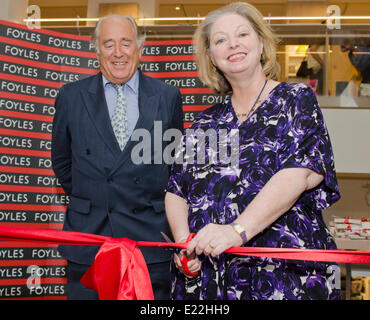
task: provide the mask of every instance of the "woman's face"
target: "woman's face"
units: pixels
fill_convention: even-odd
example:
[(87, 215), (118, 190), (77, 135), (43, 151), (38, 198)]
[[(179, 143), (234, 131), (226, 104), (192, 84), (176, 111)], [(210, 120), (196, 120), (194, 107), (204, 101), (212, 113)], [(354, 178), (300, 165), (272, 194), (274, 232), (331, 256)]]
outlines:
[(210, 57), (214, 65), (220, 69), (229, 80), (238, 75), (243, 74), (253, 74), (259, 68), (261, 68), (260, 60), (263, 49), (263, 44), (249, 21), (243, 17), (237, 14), (227, 14), (218, 18), (212, 26), (210, 32), (210, 44), (209, 51)]

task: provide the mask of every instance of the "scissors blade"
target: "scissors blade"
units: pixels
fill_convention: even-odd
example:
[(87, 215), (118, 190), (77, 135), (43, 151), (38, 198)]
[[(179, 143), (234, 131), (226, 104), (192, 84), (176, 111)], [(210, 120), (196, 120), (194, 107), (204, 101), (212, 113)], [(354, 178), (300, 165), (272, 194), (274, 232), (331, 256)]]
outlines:
[[(182, 256), (181, 255), (178, 248), (166, 248), (169, 250), (173, 252), (177, 255), (180, 260)], [(175, 242), (171, 240), (165, 233), (161, 232), (160, 232), (162, 236), (168, 244), (169, 243), (173, 243)]]
[(162, 236), (165, 240), (165, 241), (169, 243), (173, 243), (174, 241), (171, 240), (165, 233), (161, 232), (160, 232)]

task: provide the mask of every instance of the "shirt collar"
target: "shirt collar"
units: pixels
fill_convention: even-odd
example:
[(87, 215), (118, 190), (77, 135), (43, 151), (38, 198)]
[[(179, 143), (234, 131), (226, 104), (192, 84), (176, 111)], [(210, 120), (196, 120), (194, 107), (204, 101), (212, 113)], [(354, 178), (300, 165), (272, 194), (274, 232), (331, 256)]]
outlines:
[[(136, 71), (129, 81), (124, 84), (126, 85), (136, 94), (138, 93), (139, 81), (139, 72), (137, 69)], [(108, 80), (106, 78), (102, 73), (103, 84), (104, 88), (105, 88), (107, 84), (112, 85), (112, 83)]]

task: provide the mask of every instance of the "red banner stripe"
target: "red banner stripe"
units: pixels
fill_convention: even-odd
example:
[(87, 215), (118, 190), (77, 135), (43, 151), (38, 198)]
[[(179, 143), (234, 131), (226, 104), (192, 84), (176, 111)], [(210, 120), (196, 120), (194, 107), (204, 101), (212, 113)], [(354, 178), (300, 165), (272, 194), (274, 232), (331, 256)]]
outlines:
[(14, 118), (19, 118), (24, 119), (41, 121), (48, 122), (52, 122), (53, 120), (53, 116), (42, 115), (38, 114), (22, 112), (12, 111), (4, 110), (0, 110), (0, 116), (2, 116)]
[[(19, 210), (20, 208), (25, 211), (40, 211), (38, 210), (45, 211), (55, 211), (59, 212), (64, 211), (66, 210), (66, 206), (60, 205), (43, 205), (23, 204), (8, 204), (0, 203), (0, 209), (7, 210)], [(4, 225), (4, 223), (1, 223), (0, 225)], [(28, 227), (29, 223), (27, 223)]]
[[(7, 241), (1, 241), (1, 248), (18, 248), (22, 247), (33, 248), (55, 248), (59, 246), (55, 244), (36, 243), (25, 242)], [(0, 224), (3, 225), (3, 223)]]
[(23, 131), (8, 129), (0, 129), (0, 135), (6, 135), (24, 137), (30, 138), (45, 139), (50, 140), (51, 138), (51, 134), (47, 133), (42, 133), (31, 131)]
[(193, 42), (193, 40), (177, 40), (157, 41), (151, 41), (147, 40), (149, 41), (145, 41), (145, 45), (156, 45), (160, 46), (173, 45), (183, 45), (192, 44)]
[(64, 194), (64, 190), (60, 187), (38, 187), (34, 186), (16, 185), (6, 185), (2, 184), (1, 186), (0, 184), (0, 191), (9, 191), (20, 192), (49, 193)]
[(4, 267), (5, 266), (27, 266), (31, 265), (46, 266), (52, 265), (53, 266), (63, 266), (67, 265), (67, 264), (66, 260), (62, 259), (48, 259), (46, 260), (0, 260), (0, 266)]
[(180, 92), (183, 94), (216, 94), (213, 91), (207, 88), (180, 88)]
[(31, 297), (17, 297), (5, 298), (1, 298), (1, 300), (67, 300), (67, 297), (65, 296), (35, 296)]
[(202, 111), (208, 108), (209, 107), (211, 106), (209, 105), (184, 105), (183, 107), (183, 111)]
[(144, 72), (145, 75), (157, 78), (173, 78), (192, 77), (198, 77), (198, 73), (196, 72), (159, 72), (155, 73), (155, 72), (152, 73)]
[[(42, 223), (22, 222), (1, 222), (0, 226), (20, 228), (32, 229), (36, 229), (51, 230), (49, 229), (56, 230), (61, 230), (63, 226), (63, 223)], [(23, 208), (23, 204), (18, 207), (24, 211)], [(60, 212), (65, 212), (65, 210), (61, 210)]]
[(69, 55), (75, 57), (75, 56), (82, 57), (91, 58), (95, 59), (96, 57), (96, 53), (69, 49), (53, 47), (29, 42), (0, 36), (0, 42), (18, 46), (26, 47), (31, 49), (43, 51), (57, 54), (62, 55)]
[(29, 156), (42, 157), (46, 157), (50, 158), (51, 156), (51, 152), (49, 151), (42, 151), (25, 149), (7, 148), (0, 147), (0, 153), (3, 154), (12, 154)]
[(184, 122), (184, 127), (185, 129), (190, 127), (192, 124), (192, 122)]
[(0, 60), (2, 61), (19, 64), (39, 68), (56, 71), (63, 72), (68, 72), (80, 74), (86, 74), (93, 75), (99, 72), (99, 70), (95, 69), (79, 67), (66, 66), (57, 64), (52, 64), (26, 59), (10, 56), (4, 55), (0, 55)]
[(41, 175), (48, 175), (54, 176), (55, 174), (53, 170), (49, 169), (45, 169), (31, 168), (25, 167), (5, 166), (0, 166), (0, 172), (15, 173), (21, 173)]
[(54, 105), (55, 99), (46, 98), (42, 97), (26, 95), (14, 93), (12, 93), (0, 91), (0, 98), (3, 98), (16, 100), (20, 100), (28, 102), (42, 103), (43, 104)]
[(194, 55), (170, 55), (166, 56), (142, 56), (140, 59), (140, 61), (145, 62), (150, 62), (169, 61), (192, 61), (195, 59)]
[[(15, 278), (11, 279), (0, 279), (0, 286), (17, 285), (27, 285), (29, 281), (29, 279), (27, 278)], [(45, 278), (39, 277), (37, 283), (41, 285), (46, 284), (65, 284), (67, 283), (67, 279), (65, 278)]]

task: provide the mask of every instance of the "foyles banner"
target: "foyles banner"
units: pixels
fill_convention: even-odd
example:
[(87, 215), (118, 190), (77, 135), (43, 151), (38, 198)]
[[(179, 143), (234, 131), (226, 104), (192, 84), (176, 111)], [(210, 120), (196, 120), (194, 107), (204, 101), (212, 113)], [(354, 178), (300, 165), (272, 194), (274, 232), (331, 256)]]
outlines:
[[(90, 76), (98, 72), (98, 63), (93, 49), (90, 44), (90, 37), (64, 34), (41, 29), (30, 29), (25, 26), (0, 20), (0, 225), (7, 226), (52, 229), (61, 229), (68, 199), (53, 173), (50, 159), (52, 122), (55, 109), (53, 105), (59, 89), (64, 83), (73, 82)], [(65, 268), (66, 262), (59, 254), (54, 246), (9, 242), (1, 241), (0, 246), (0, 299), (65, 299), (66, 272)], [(198, 78), (193, 53), (192, 42), (188, 41), (146, 41), (140, 67), (145, 74), (158, 78), (179, 88), (182, 94), (185, 127), (189, 126), (199, 112), (222, 98), (214, 94), (202, 85)]]

